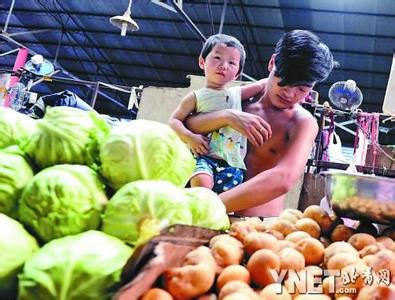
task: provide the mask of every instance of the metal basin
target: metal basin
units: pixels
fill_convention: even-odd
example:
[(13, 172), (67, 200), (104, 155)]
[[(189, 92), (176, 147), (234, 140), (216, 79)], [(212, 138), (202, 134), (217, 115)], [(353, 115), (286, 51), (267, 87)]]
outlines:
[(354, 174), (339, 171), (335, 172), (324, 172), (326, 178), (325, 183), (325, 191), (326, 197), (332, 208), (338, 216), (361, 220), (369, 220), (378, 223), (395, 225), (395, 179), (385, 177), (360, 174)]

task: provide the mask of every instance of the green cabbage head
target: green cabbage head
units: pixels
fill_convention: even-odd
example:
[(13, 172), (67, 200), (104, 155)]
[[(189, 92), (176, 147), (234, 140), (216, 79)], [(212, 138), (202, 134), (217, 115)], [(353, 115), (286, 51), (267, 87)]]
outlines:
[(17, 211), (17, 204), (23, 188), (33, 176), (33, 171), (29, 164), (17, 146), (12, 146), (7, 148), (0, 150), (0, 212), (8, 215), (12, 217), (16, 217)]
[(24, 143), (29, 137), (35, 133), (37, 129), (37, 125), (36, 120), (32, 119), (26, 115), (17, 112), (10, 108), (0, 106), (0, 149), (12, 145), (20, 145)]
[(75, 234), (92, 229), (97, 229), (100, 224), (100, 217), (107, 200), (104, 190), (104, 186), (96, 172), (86, 166), (78, 165), (57, 165), (52, 167), (42, 170), (31, 179), (24, 189), (20, 200), (18, 213), (20, 221), (26, 226), (41, 240), (46, 242), (50, 240), (68, 235)]
[(128, 243), (134, 245), (143, 243), (155, 235), (159, 234), (160, 230), (168, 226), (176, 223), (181, 224), (191, 225), (192, 219), (187, 200), (182, 190), (171, 183), (166, 181), (154, 180), (141, 180), (128, 183), (118, 190), (110, 200), (105, 210), (103, 217), (103, 225), (102, 230), (111, 235), (115, 236)]
[(118, 287), (122, 268), (132, 253), (132, 249), (119, 240), (102, 232), (92, 230), (79, 234), (56, 239), (46, 244), (26, 262), (22, 272), (19, 276), (19, 287), (18, 300), (93, 300), (110, 299), (113, 294)]
[(183, 143), (169, 126), (158, 122), (145, 120), (135, 120), (130, 122), (121, 124), (113, 128), (110, 133), (107, 140), (102, 144), (100, 152), (100, 158), (102, 165), (102, 174), (108, 181), (111, 186), (117, 189), (129, 182), (142, 179), (154, 179), (167, 180), (180, 187), (184, 187), (192, 174), (195, 165), (195, 161), (187, 146)]
[(34, 252), (38, 250), (38, 245), (36, 241), (23, 227), (19, 222), (5, 215), (0, 213), (0, 299), (15, 299), (17, 290), (17, 275), (22, 269), (24, 262), (32, 256)]
[(216, 193), (209, 189), (201, 187), (196, 187), (192, 188), (188, 188), (184, 189), (186, 195), (188, 200), (190, 211), (191, 209), (192, 214), (193, 222), (192, 220), (193, 225), (219, 230), (224, 230), (229, 229), (230, 224), (226, 209), (222, 201)]
[(76, 108), (60, 106), (47, 109), (44, 118), (36, 121), (38, 126), (38, 132), (32, 136), (28, 143), (23, 146), (23, 150), (31, 157), (40, 169), (58, 164), (91, 164), (93, 157), (98, 155), (98, 149), (100, 142), (108, 133), (110, 129), (109, 125), (93, 111), (84, 111)]

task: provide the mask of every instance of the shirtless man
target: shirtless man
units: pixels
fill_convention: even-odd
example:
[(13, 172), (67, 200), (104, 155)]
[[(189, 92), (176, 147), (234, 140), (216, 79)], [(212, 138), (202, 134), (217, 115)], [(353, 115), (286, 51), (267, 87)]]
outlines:
[(220, 194), (228, 212), (235, 212), (240, 215), (251, 216), (278, 216), (283, 209), (284, 196), (293, 186), (303, 172), (318, 131), (317, 123), (314, 117), (299, 104), (304, 100), (316, 83), (325, 80), (336, 63), (328, 47), (323, 43), (312, 32), (301, 30), (295, 30), (284, 34), (277, 44), (275, 51), (270, 60), (268, 66), (269, 73), (266, 90), (260, 101), (246, 105), (242, 111), (229, 110), (195, 115), (187, 119), (186, 124), (192, 131), (204, 134), (214, 131), (225, 126), (230, 126), (247, 137), (249, 142), (245, 160), (247, 167), (246, 182), (230, 190)]

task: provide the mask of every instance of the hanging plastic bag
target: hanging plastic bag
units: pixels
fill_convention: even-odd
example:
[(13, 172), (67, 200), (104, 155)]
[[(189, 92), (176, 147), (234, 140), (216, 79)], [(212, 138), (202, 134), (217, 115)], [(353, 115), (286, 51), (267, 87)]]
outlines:
[(330, 162), (344, 163), (348, 163), (344, 156), (342, 152), (342, 143), (340, 138), (336, 133), (335, 131), (332, 131), (329, 136), (329, 142), (327, 148), (327, 154)]

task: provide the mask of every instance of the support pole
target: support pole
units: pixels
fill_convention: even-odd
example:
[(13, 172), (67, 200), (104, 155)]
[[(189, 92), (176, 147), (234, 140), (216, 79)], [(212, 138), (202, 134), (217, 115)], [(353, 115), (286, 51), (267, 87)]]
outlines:
[[(20, 48), (22, 49), (19, 49), (15, 63), (13, 69), (13, 71), (16, 71), (25, 65), (27, 59), (28, 53), (28, 49), (24, 48)], [(18, 82), (19, 81), (19, 77), (17, 76), (12, 76), (10, 79), (9, 88), (11, 88), (15, 86)], [(6, 95), (4, 101), (3, 106), (11, 107), (10, 106), (10, 102), (9, 95)]]
[[(30, 49), (29, 49), (21, 43), (16, 41), (12, 38), (6, 33), (2, 33), (1, 35), (0, 33), (0, 38), (2, 38), (9, 42), (14, 44), (22, 48), (26, 48), (29, 53), (33, 55), (37, 54), (36, 52)], [(63, 72), (62, 73), (71, 78), (77, 81), (84, 82), (81, 80), (76, 76), (70, 73), (57, 63), (53, 65), (55, 66), (55, 68), (59, 69)], [(104, 93), (99, 91), (98, 94), (102, 96), (112, 102), (118, 105), (118, 106), (127, 110), (127, 107), (122, 103)], [(88, 88), (93, 89), (90, 85), (86, 85)]]
[(99, 93), (100, 84), (101, 83), (97, 82), (92, 96), (91, 103), (91, 107), (94, 108), (96, 102), (98, 91)]
[[(175, 0), (170, 0), (172, 1), (171, 3), (177, 14), (181, 15), (180, 16), (184, 21), (188, 27), (193, 32), (204, 42), (208, 39), (205, 36), (198, 28), (184, 11), (180, 6), (178, 6)], [(243, 72), (240, 75), (252, 81), (257, 81), (256, 79)], [(225, 4), (225, 8), (226, 10), (226, 6)], [(222, 27), (221, 30), (222, 32)]]
[(8, 26), (13, 9), (15, 4), (15, 0), (12, 0), (12, 1), (7, 17), (4, 27), (2, 32), (5, 33), (7, 33)]

